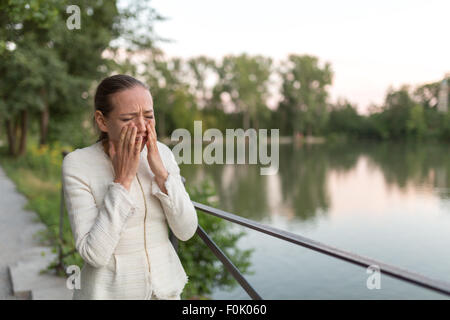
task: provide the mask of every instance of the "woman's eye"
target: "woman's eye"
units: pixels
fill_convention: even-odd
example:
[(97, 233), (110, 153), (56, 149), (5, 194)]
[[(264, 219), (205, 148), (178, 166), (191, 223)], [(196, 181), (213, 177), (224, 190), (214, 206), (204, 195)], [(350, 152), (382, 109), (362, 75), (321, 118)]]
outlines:
[[(133, 119), (120, 119), (124, 122), (129, 121)], [(153, 116), (148, 116), (145, 118), (153, 119)]]

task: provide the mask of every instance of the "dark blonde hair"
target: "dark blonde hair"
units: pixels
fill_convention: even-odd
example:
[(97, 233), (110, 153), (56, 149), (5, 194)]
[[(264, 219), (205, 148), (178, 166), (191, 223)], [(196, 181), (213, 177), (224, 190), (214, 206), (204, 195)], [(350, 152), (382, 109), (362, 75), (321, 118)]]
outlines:
[[(104, 78), (97, 87), (94, 100), (95, 111), (99, 110), (106, 118), (113, 111), (114, 107), (111, 101), (111, 96), (116, 93), (124, 90), (133, 88), (136, 86), (141, 86), (146, 89), (149, 89), (147, 85), (135, 78), (127, 75), (119, 74)], [(93, 119), (94, 126), (100, 133), (99, 137), (97, 142), (108, 138), (107, 132), (104, 132), (99, 129), (94, 116)]]

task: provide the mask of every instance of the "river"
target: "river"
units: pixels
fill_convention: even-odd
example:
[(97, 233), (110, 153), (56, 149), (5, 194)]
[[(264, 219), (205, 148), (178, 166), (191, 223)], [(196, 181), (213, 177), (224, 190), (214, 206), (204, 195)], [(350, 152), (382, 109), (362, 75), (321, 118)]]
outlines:
[[(345, 250), (368, 257), (434, 278), (450, 282), (450, 145), (435, 143), (419, 144), (366, 142), (341, 145), (320, 144), (296, 146), (290, 144), (280, 145), (278, 174), (272, 175), (260, 175), (260, 165), (239, 164), (231, 165), (180, 165), (181, 171), (188, 183), (196, 184), (205, 179), (212, 179), (218, 194), (218, 207), (246, 218), (279, 228)], [(366, 269), (279, 239), (236, 225), (235, 230), (247, 230), (247, 234), (238, 241), (238, 247), (245, 249), (254, 249), (251, 257), (253, 274), (245, 276), (249, 282), (264, 299), (449, 299), (443, 295), (381, 274), (379, 289), (368, 289), (367, 280), (370, 275)], [(231, 292), (215, 288), (212, 299), (250, 299), (247, 294), (238, 284)]]

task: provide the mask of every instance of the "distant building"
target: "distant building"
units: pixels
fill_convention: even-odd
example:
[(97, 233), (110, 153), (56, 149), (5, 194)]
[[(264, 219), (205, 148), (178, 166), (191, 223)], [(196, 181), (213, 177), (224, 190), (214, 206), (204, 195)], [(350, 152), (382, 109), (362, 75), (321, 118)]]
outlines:
[(445, 78), (443, 79), (441, 83), (440, 88), (438, 99), (438, 111), (443, 112), (448, 112), (449, 88), (448, 82), (449, 74), (446, 74)]

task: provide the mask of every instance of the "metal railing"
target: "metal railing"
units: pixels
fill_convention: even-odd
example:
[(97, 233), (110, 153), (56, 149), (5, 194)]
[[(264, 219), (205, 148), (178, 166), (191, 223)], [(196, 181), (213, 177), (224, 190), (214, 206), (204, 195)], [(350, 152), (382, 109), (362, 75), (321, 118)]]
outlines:
[[(365, 257), (324, 244), (293, 233), (262, 224), (233, 214), (228, 212), (195, 202), (193, 202), (195, 208), (201, 211), (229, 221), (255, 230), (269, 235), (307, 248), (366, 268), (372, 266), (377, 266), (381, 273), (418, 286), (429, 289), (442, 294), (450, 296), (450, 283), (434, 279), (369, 258)], [(199, 226), (197, 232), (201, 238), (204, 230)], [(250, 291), (246, 290), (253, 299), (256, 299)], [(229, 260), (226, 256), (219, 259), (225, 259)]]
[[(443, 281), (430, 278), (420, 274), (403, 269), (369, 258), (336, 248), (296, 234), (262, 224), (240, 216), (196, 202), (192, 201), (194, 208), (203, 212), (229, 221), (295, 244), (345, 261), (366, 268), (376, 266), (381, 273), (392, 277), (445, 295), (450, 296), (450, 283)], [(199, 224), (196, 232), (198, 235), (222, 263), (235, 279), (253, 300), (262, 300), (262, 298), (255, 290), (226, 255), (209, 236)], [(73, 254), (76, 250), (73, 250), (65, 254), (62, 253), (62, 243), (63, 245), (62, 233), (64, 213), (64, 194), (61, 186), (61, 193), (59, 243), (58, 267), (66, 270), (63, 260), (67, 255)], [(178, 252), (178, 240), (169, 229), (169, 233), (170, 241)], [(182, 176), (183, 184), (186, 180)], [(63, 157), (68, 153), (63, 152)]]

